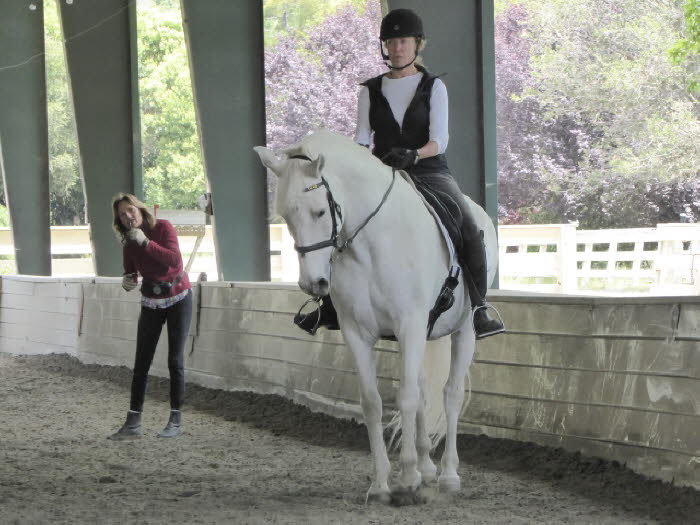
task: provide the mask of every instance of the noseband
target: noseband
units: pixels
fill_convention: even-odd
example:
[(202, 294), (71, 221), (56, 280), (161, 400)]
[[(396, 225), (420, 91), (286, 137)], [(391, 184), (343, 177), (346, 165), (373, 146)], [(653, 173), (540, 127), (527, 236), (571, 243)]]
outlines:
[[(340, 243), (338, 239), (338, 225), (342, 220), (342, 213), (340, 205), (334, 199), (330, 188), (325, 178), (321, 176), (321, 182), (304, 188), (303, 192), (308, 192), (322, 187), (326, 187), (328, 204), (330, 209), (332, 220), (332, 228), (331, 237), (327, 240), (318, 242), (314, 244), (303, 246), (294, 245), (295, 250), (303, 256), (307, 253), (328, 247), (332, 247), (336, 249), (340, 252), (344, 251), (352, 242), (357, 235), (378, 212), (385, 202), (395, 182), (395, 170), (392, 168), (392, 180), (381, 201), (378, 206), (349, 238), (344, 242)], [(296, 155), (288, 158), (311, 161), (310, 158), (304, 155)]]

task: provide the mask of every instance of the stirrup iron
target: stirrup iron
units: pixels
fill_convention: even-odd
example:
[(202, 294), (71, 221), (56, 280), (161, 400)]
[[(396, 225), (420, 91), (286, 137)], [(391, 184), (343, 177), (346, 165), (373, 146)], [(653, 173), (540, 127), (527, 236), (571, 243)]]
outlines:
[(317, 316), (316, 321), (310, 331), (310, 335), (315, 335), (319, 327), (321, 318), (321, 313), (320, 306), (321, 296), (317, 297), (312, 297), (306, 301), (302, 304), (294, 318), (294, 323), (298, 325), (308, 316), (312, 313), (306, 314), (301, 314), (302, 310), (311, 302), (317, 303), (318, 307), (316, 311)]
[[(488, 303), (484, 302), (484, 304), (478, 306), (473, 309), (471, 315), (471, 321), (477, 340), (483, 339), (487, 337), (506, 332), (505, 325), (499, 311), (492, 305)], [(475, 315), (477, 311), (482, 310), (489, 310), (489, 309), (494, 311), (496, 315), (497, 319), (492, 319), (493, 321), (497, 321), (500, 323), (500, 327), (480, 334), (476, 333), (476, 327), (474, 323), (475, 319)]]

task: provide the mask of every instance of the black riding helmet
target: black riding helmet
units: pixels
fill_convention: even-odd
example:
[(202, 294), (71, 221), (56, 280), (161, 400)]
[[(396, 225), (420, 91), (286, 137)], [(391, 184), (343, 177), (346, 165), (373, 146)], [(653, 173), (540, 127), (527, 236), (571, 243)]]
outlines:
[[(387, 40), (392, 38), (409, 37), (416, 37), (422, 40), (424, 36), (422, 20), (413, 10), (407, 9), (396, 9), (389, 12), (382, 20), (380, 30), (380, 47), (383, 59), (388, 62), (389, 56), (384, 52), (383, 43)], [(418, 50), (416, 50), (416, 56), (413, 61), (403, 66), (398, 68), (388, 64), (388, 67), (392, 69), (403, 69), (411, 65), (417, 57)]]
[(380, 34), (380, 40), (383, 41), (392, 38), (412, 36), (423, 39), (424, 37), (422, 20), (415, 12), (409, 9), (395, 9), (388, 13), (383, 19), (381, 23)]

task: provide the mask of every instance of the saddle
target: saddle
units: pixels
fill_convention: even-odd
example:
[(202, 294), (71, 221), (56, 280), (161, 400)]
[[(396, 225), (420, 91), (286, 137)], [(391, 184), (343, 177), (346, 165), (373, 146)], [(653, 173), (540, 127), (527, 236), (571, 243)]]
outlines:
[[(440, 315), (452, 307), (454, 300), (454, 291), (459, 283), (460, 265), (458, 261), (462, 260), (463, 238), (461, 232), (461, 226), (463, 218), (459, 207), (450, 196), (443, 192), (429, 187), (423, 183), (413, 180), (406, 172), (400, 172), (405, 179), (421, 196), (424, 203), (436, 221), (444, 238), (450, 254), (450, 263), (449, 272), (433, 307), (429, 313), (427, 337), (430, 337), (435, 323)], [(392, 339), (393, 337), (386, 337), (382, 338)]]
[(461, 231), (461, 225), (463, 219), (461, 209), (455, 202), (452, 197), (441, 191), (430, 188), (423, 183), (414, 181), (414, 185), (417, 190), (432, 208), (447, 232), (452, 242), (457, 260), (462, 262), (464, 254), (462, 253), (464, 241)]

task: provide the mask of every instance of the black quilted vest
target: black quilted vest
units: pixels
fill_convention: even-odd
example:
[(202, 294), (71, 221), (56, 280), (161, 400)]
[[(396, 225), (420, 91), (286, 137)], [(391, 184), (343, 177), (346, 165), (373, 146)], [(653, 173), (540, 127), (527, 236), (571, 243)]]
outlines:
[[(416, 66), (423, 75), (413, 98), (406, 111), (401, 128), (393, 115), (388, 101), (381, 91), (383, 75), (372, 78), (362, 83), (369, 90), (370, 106), (369, 118), (371, 127), (374, 132), (374, 147), (373, 154), (380, 159), (385, 156), (392, 147), (402, 147), (410, 149), (419, 149), (429, 141), (429, 130), (430, 98), (433, 85), (438, 77), (431, 74), (424, 68), (420, 66)], [(413, 174), (428, 173), (450, 173), (445, 154), (440, 154), (433, 157), (422, 159), (410, 170)]]

